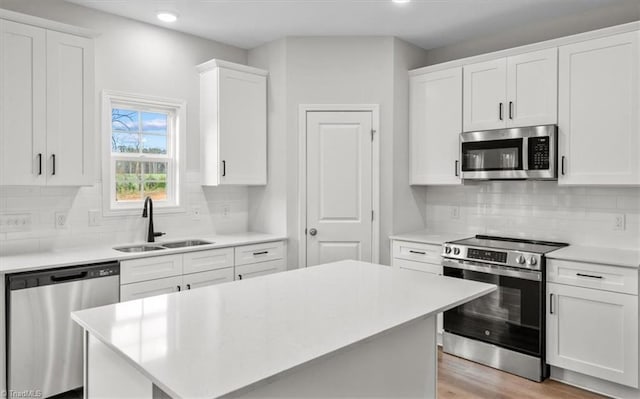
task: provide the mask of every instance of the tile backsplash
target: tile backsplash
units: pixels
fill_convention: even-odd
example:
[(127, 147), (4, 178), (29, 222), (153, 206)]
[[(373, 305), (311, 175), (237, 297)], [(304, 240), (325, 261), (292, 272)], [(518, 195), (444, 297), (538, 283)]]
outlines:
[[(456, 233), (501, 235), (554, 241), (563, 241), (575, 245), (605, 246), (634, 249), (640, 248), (640, 188), (578, 187), (558, 186), (556, 181), (489, 181), (485, 182), (469, 182), (462, 186), (435, 186), (426, 188), (426, 225), (429, 230)], [(622, 217), (624, 224), (624, 229), (616, 228), (616, 219)]]
[[(146, 232), (147, 220), (139, 216), (102, 216), (102, 183), (98, 182), (90, 187), (0, 187), (0, 221), (5, 224), (0, 226), (0, 255), (35, 252), (68, 247), (103, 244), (109, 245), (126, 244), (144, 241)], [(156, 212), (154, 216), (155, 230), (167, 233), (161, 240), (188, 237), (194, 238), (216, 234), (225, 234), (248, 231), (248, 189), (244, 187), (201, 187), (198, 172), (187, 172), (186, 212), (164, 214)], [(27, 226), (18, 230), (15, 226), (6, 224), (14, 215), (23, 216), (30, 222)], [(65, 227), (57, 230), (54, 223), (56, 213), (62, 213), (67, 215)], [(89, 211), (98, 211), (97, 223), (90, 225)]]

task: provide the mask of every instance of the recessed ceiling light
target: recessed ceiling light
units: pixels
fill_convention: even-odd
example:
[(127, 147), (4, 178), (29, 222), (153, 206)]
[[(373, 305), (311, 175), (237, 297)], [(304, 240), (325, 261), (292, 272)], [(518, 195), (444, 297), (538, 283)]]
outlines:
[(400, 4), (408, 3), (412, 0), (392, 0), (394, 4), (395, 3)]
[(177, 16), (178, 17), (176, 13), (167, 11), (161, 11), (157, 13), (157, 18), (162, 21), (165, 22), (174, 22), (177, 20)]

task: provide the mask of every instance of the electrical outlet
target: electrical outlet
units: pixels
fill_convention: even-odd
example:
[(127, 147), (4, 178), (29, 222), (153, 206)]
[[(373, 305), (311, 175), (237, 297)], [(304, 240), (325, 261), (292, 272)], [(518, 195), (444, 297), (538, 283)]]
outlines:
[(460, 207), (458, 206), (452, 206), (451, 209), (451, 218), (454, 219), (459, 219), (460, 217)]
[(56, 229), (64, 229), (66, 228), (67, 216), (67, 212), (55, 212), (54, 217), (54, 225)]
[(101, 223), (101, 216), (100, 211), (96, 210), (89, 210), (88, 213), (88, 222), (89, 226), (99, 226)]
[(191, 209), (192, 216), (192, 220), (200, 220), (201, 218), (201, 208), (198, 206), (193, 206)]
[(228, 218), (230, 215), (230, 205), (228, 204), (224, 204), (222, 207), (222, 215), (224, 218)]
[(22, 214), (0, 214), (0, 232), (14, 232), (27, 231), (31, 230), (32, 221), (30, 213), (26, 213)]
[(613, 230), (616, 231), (621, 231), (625, 230), (626, 225), (625, 214), (616, 214), (614, 215), (613, 226)]

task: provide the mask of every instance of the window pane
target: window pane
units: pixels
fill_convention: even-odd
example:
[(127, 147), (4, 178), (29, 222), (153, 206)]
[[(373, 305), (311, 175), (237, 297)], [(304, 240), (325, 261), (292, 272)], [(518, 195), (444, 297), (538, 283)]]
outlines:
[(143, 153), (160, 154), (167, 154), (167, 135), (148, 135), (144, 134), (142, 139), (143, 143)]
[(136, 153), (140, 152), (140, 137), (138, 133), (124, 133), (114, 132), (112, 135), (112, 152), (121, 153)]
[(138, 111), (130, 110), (126, 109), (112, 108), (112, 130), (121, 132), (138, 131), (139, 129), (139, 118)]
[(164, 162), (145, 162), (144, 173), (143, 177), (144, 183), (144, 190), (145, 196), (149, 196), (155, 200), (167, 200), (167, 167), (168, 163)]
[(116, 201), (125, 201), (142, 200), (142, 166), (140, 162), (126, 161), (116, 161)]
[(142, 131), (147, 133), (162, 134), (166, 135), (167, 129), (167, 114), (159, 113), (141, 112), (142, 126)]

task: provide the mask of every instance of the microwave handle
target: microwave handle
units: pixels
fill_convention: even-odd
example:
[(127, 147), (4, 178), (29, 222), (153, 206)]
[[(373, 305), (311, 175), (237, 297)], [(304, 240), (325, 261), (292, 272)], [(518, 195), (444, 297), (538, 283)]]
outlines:
[(522, 156), (522, 162), (523, 170), (528, 171), (529, 169), (528, 160), (529, 162), (529, 137), (525, 137), (524, 139), (523, 137)]

